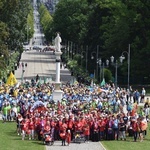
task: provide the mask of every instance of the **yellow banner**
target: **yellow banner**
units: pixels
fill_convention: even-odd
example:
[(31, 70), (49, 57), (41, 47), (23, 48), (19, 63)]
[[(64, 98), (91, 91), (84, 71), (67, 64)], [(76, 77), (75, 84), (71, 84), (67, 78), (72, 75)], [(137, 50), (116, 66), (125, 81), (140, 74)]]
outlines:
[(6, 84), (12, 86), (17, 84), (17, 81), (13, 73), (11, 71), (10, 75), (7, 80)]

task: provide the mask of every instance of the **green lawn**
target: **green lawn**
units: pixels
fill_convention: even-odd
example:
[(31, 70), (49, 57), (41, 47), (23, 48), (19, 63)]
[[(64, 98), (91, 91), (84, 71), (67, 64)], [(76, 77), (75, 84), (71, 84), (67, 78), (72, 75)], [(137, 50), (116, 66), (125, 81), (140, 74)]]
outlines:
[(129, 138), (128, 136), (127, 141), (119, 141), (121, 140), (117, 141), (103, 141), (101, 142), (106, 149), (107, 150), (149, 150), (150, 148), (150, 132), (148, 127), (147, 131), (148, 131), (147, 135), (144, 140), (143, 142), (140, 142), (138, 139), (137, 142), (133, 142), (133, 137)]
[(32, 140), (30, 141), (27, 139), (23, 141), (21, 140), (21, 136), (18, 136), (16, 132), (16, 123), (12, 122), (2, 123), (2, 121), (0, 121), (0, 149), (3, 150), (45, 150), (45, 146), (43, 145), (41, 141), (34, 141)]

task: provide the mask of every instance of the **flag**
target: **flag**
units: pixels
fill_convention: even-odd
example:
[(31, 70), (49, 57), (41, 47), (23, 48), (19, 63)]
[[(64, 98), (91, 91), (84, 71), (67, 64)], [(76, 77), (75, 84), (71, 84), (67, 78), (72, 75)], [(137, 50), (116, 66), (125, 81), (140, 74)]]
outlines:
[(44, 84), (46, 84), (47, 80), (46, 76), (45, 78), (44, 76)]
[(75, 85), (79, 84), (78, 81), (75, 80), (73, 84)]
[(103, 77), (102, 83), (101, 81), (100, 86), (104, 86), (105, 84), (105, 79)]
[(40, 77), (38, 84), (38, 86), (42, 84), (42, 79)]
[(11, 72), (7, 80), (6, 85), (8, 85), (12, 86), (17, 84), (17, 81), (13, 73)]
[(94, 85), (93, 78), (91, 81), (91, 85), (89, 86), (93, 87)]

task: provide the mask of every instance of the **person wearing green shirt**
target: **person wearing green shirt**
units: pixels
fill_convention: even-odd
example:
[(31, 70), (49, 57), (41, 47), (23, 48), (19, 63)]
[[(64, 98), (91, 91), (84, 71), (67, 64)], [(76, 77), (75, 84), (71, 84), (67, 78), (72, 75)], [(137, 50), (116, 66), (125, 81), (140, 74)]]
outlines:
[(97, 106), (95, 99), (93, 99), (91, 105), (91, 107), (95, 109)]
[(8, 121), (11, 121), (11, 106), (8, 102), (7, 104), (7, 108), (6, 106), (7, 110), (7, 117)]
[(145, 114), (143, 108), (140, 108), (139, 115), (139, 116), (143, 117)]
[(20, 107), (21, 106), (17, 105), (17, 113), (20, 113)]
[(2, 108), (2, 113), (3, 123), (6, 122), (8, 113), (7, 111), (7, 107), (6, 103), (5, 103)]

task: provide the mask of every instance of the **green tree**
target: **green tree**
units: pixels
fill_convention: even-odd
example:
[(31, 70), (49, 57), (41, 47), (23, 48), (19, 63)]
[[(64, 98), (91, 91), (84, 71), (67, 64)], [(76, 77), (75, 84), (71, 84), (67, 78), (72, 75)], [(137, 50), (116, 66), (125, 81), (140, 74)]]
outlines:
[(8, 57), (8, 49), (6, 44), (5, 43), (5, 42), (9, 35), (7, 25), (4, 23), (0, 21), (0, 34), (1, 32), (0, 37), (0, 59), (1, 57), (0, 62), (0, 69), (4, 69), (6, 66), (5, 65), (5, 61)]
[[(148, 63), (150, 59), (150, 20), (149, 16), (150, 12), (150, 1), (140, 0), (92, 0), (62, 0), (58, 3), (55, 14), (53, 16), (53, 21), (50, 25), (49, 32), (49, 37), (53, 37), (55, 32), (60, 31), (62, 39), (67, 41), (71, 41), (80, 47), (83, 45), (88, 45), (88, 68), (89, 72), (93, 71), (96, 67), (96, 62), (91, 64), (90, 55), (91, 53), (97, 50), (97, 46), (99, 45), (99, 57), (107, 59), (112, 55), (116, 58), (119, 58), (123, 51), (128, 51), (128, 45), (131, 44), (131, 72), (130, 76), (136, 78), (146, 77), (150, 78), (149, 69)], [(119, 76), (127, 76), (127, 58), (118, 71)], [(143, 81), (137, 80), (138, 83)], [(143, 66), (145, 66), (144, 72), (143, 70)], [(80, 52), (80, 48), (78, 52)]]
[(49, 41), (52, 39), (49, 34), (50, 34), (52, 21), (52, 17), (46, 7), (42, 4), (39, 9), (40, 17), (40, 22), (42, 26), (43, 30), (43, 31), (45, 35), (46, 40)]
[[(29, 13), (29, 10), (31, 10), (30, 0), (0, 0), (0, 42), (0, 64), (1, 64), (0, 69), (4, 70), (5, 72), (7, 69), (8, 68), (12, 68), (13, 65), (14, 67), (14, 63), (13, 61), (12, 66), (8, 66), (10, 61), (12, 52), (15, 51), (19, 51), (21, 54), (22, 48), (22, 43), (24, 42), (26, 35), (25, 26), (26, 28), (27, 21), (27, 17)], [(17, 61), (17, 59), (13, 59), (16, 61)]]
[[(146, 55), (148, 59), (147, 62), (150, 58), (150, 52), (148, 49), (150, 48), (149, 39), (150, 31), (149, 24), (150, 20), (147, 14), (149, 14), (150, 10), (148, 8), (150, 7), (150, 3), (146, 1), (142, 0), (138, 0), (120, 1), (116, 0), (112, 2), (112, 1), (107, 0), (109, 1), (103, 3), (103, 7), (108, 9), (111, 15), (103, 17), (103, 21), (101, 26), (100, 26), (102, 33), (103, 44), (103, 48), (105, 49), (104, 55), (106, 56), (111, 55), (115, 55), (115, 57), (119, 57), (123, 51), (128, 51), (128, 44), (131, 43), (131, 76), (136, 76), (136, 78), (144, 76), (149, 76), (148, 65), (146, 61), (145, 60)], [(144, 65), (146, 69), (143, 72), (143, 67)], [(126, 65), (123, 70), (124, 70), (123, 74), (125, 74), (125, 70)], [(100, 3), (100, 4), (102, 8), (102, 3)]]
[(29, 12), (29, 7), (30, 1), (29, 0), (23, 1), (25, 0), (8, 0), (10, 1), (5, 0), (3, 1), (1, 1), (2, 7), (0, 9), (0, 20), (7, 24), (8, 32), (9, 32), (9, 36), (6, 41), (5, 43), (8, 45), (8, 49), (11, 50), (16, 50), (21, 47), (22, 43), (25, 40), (22, 38), (26, 37), (24, 35), (25, 33), (23, 29), (25, 28), (25, 25), (27, 21), (27, 16)]
[(27, 16), (27, 23), (25, 24), (23, 29), (25, 29), (26, 37), (26, 38), (28, 41), (26, 42), (29, 42), (29, 39), (33, 37), (34, 31), (34, 22), (33, 9), (34, 8), (30, 7), (30, 10)]
[(55, 33), (59, 31), (61, 34), (63, 39), (68, 39), (73, 42), (77, 43), (81, 43), (83, 41), (81, 40), (83, 35), (84, 33), (85, 35), (87, 27), (86, 29), (87, 16), (89, 9), (88, 5), (86, 0), (61, 0), (58, 4), (56, 8), (56, 11), (53, 17), (53, 24), (52, 28), (53, 33)]
[(112, 74), (110, 70), (106, 68), (104, 70), (104, 77), (106, 82), (108, 83), (112, 78)]

